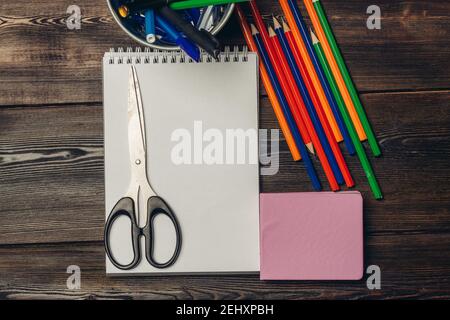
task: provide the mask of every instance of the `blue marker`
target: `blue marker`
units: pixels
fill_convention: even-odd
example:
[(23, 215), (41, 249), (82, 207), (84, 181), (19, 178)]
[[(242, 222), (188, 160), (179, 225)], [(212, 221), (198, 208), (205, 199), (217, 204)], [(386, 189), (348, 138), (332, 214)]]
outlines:
[(145, 30), (146, 38), (147, 42), (152, 43), (153, 43), (157, 40), (156, 36), (155, 21), (155, 17), (154, 10), (150, 9), (145, 11)]
[(181, 35), (174, 27), (158, 14), (155, 14), (155, 19), (158, 26), (166, 32), (169, 37), (173, 39), (178, 46), (190, 57), (195, 61), (199, 63), (200, 57), (200, 51), (198, 47), (193, 43), (189, 40)]

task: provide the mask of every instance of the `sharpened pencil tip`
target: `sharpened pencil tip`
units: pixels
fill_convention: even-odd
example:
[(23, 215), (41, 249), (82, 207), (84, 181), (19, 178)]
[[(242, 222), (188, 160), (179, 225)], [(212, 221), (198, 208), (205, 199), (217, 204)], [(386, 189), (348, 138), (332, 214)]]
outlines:
[(273, 28), (271, 28), (273, 27), (269, 25), (268, 28), (269, 37), (275, 37), (276, 35), (276, 34)]
[(291, 31), (290, 27), (289, 26), (284, 19), (282, 19), (283, 29), (283, 30), (285, 33)]
[(257, 29), (254, 24), (250, 24), (252, 35), (260, 34), (259, 33), (259, 31)]
[(307, 148), (311, 154), (315, 155), (315, 151), (312, 143), (311, 142), (307, 144), (306, 145)]
[(312, 37), (313, 44), (315, 44), (319, 43), (319, 41), (315, 34), (314, 33), (310, 27), (311, 38)]
[(281, 26), (279, 22), (276, 18), (277, 17), (273, 16), (273, 21), (275, 29), (277, 29), (281, 28)]

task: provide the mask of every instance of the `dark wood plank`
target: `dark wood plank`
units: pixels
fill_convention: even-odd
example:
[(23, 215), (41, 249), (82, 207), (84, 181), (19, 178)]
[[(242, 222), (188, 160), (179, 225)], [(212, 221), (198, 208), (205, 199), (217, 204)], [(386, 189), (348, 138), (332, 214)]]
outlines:
[[(88, 106), (71, 106), (23, 108), (0, 108), (0, 183), (1, 187), (0, 198), (1, 207), (0, 244), (6, 244), (97, 241), (102, 239), (104, 212), (102, 107), (96, 105)], [(450, 127), (449, 102), (450, 92), (431, 92), (427, 93), (369, 94), (363, 96), (373, 126), (379, 138), (384, 156), (378, 159), (371, 159), (386, 197), (385, 201), (377, 202), (372, 199), (362, 171), (356, 158), (347, 157), (349, 165), (357, 183), (357, 189), (362, 191), (365, 201), (366, 230), (368, 235), (381, 234), (425, 234), (446, 233), (450, 232), (450, 219), (449, 208), (450, 194), (448, 158), (450, 151)], [(280, 172), (274, 176), (261, 177), (261, 192), (311, 191), (311, 187), (302, 164), (292, 162), (284, 141), (280, 151)], [(261, 103), (261, 127), (266, 128), (278, 128), (273, 113), (265, 97)], [(320, 179), (325, 183), (323, 173)]]
[[(449, 2), (437, 1), (400, 1), (382, 0), (375, 3), (371, 1), (352, 0), (348, 1), (322, 0), (322, 3), (344, 57), (357, 87), (361, 91), (394, 91), (415, 89), (420, 90), (434, 88), (448, 88), (450, 73), (442, 68), (450, 51), (450, 43), (447, 39), (450, 32), (450, 17)], [(375, 4), (381, 8), (381, 30), (369, 30), (366, 26), (366, 22), (369, 15), (365, 13), (369, 6)], [(297, 0), (307, 23), (311, 24), (302, 0)], [(277, 1), (273, 1), (270, 11), (282, 14)], [(436, 75), (447, 79), (442, 82), (433, 77)], [(439, 55), (432, 48), (436, 44)]]
[[(103, 53), (113, 47), (136, 46), (113, 21), (104, 0), (81, 0), (76, 3), (82, 9), (83, 21), (81, 30), (68, 30), (65, 23), (68, 2), (63, 0), (48, 1), (44, 0), (31, 1), (18, 0), (14, 1), (3, 1), (0, 5), (0, 58), (0, 105), (27, 105), (83, 102), (89, 103), (102, 101), (101, 72), (101, 60)], [(448, 88), (450, 77), (449, 53), (450, 3), (441, 0), (397, 2), (383, 0), (376, 2), (382, 9), (382, 30), (371, 31), (366, 28), (366, 8), (373, 3), (369, 1), (352, 1), (324, 0), (323, 2), (358, 89), (362, 91), (420, 90), (435, 88)], [(234, 20), (220, 36), (226, 44), (244, 43), (237, 24)], [(268, 15), (281, 12), (277, 1), (258, 0), (263, 14)]]
[[(9, 276), (0, 278), (0, 298), (17, 299), (345, 299), (420, 298), (425, 299), (448, 298), (450, 294), (450, 252), (442, 249), (450, 247), (450, 234), (423, 235), (419, 234), (407, 235), (381, 235), (369, 237), (366, 243), (366, 251), (365, 266), (375, 264), (381, 267), (381, 290), (369, 291), (366, 286), (366, 281), (333, 282), (329, 281), (314, 282), (310, 281), (274, 282), (260, 281), (257, 275), (237, 276), (210, 276), (202, 275), (190, 276), (146, 277), (106, 277), (104, 268), (105, 258), (102, 243), (84, 243), (10, 247), (0, 247), (0, 273)], [(78, 265), (81, 270), (81, 290), (68, 290), (66, 284), (67, 276), (66, 270), (69, 265)]]
[[(23, 239), (19, 242), (78, 241), (100, 239), (101, 233), (99, 226), (103, 223), (102, 209), (104, 196), (103, 173), (103, 143), (102, 108), (97, 106), (71, 107), (17, 108), (2, 109), (0, 129), (1, 133), (0, 164), (3, 172), (0, 178), (2, 186), (1, 215), (4, 220), (3, 227), (6, 233), (0, 242), (14, 243), (6, 239), (10, 237)], [(59, 230), (56, 234), (52, 230)]]

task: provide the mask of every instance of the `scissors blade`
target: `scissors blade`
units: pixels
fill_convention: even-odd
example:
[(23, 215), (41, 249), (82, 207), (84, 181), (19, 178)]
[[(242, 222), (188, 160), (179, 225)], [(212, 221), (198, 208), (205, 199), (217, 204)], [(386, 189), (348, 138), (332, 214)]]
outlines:
[(146, 159), (145, 157), (146, 151), (145, 125), (141, 93), (136, 70), (134, 66), (131, 66), (129, 77), (128, 113), (128, 135), (130, 159), (132, 164), (144, 164)]
[(210, 5), (202, 12), (201, 17), (199, 20), (198, 24), (198, 28), (199, 30), (203, 29), (207, 29), (208, 22), (209, 22), (212, 17), (213, 13), (214, 6), (212, 5)]

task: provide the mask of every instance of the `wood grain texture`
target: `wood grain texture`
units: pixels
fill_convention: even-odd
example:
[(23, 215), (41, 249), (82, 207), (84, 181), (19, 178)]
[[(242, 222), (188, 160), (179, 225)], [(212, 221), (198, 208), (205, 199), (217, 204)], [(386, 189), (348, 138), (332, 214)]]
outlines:
[[(68, 30), (66, 23), (68, 2), (64, 0), (40, 0), (34, 1), (18, 0), (14, 1), (3, 1), (0, 5), (0, 42), (5, 45), (0, 46), (0, 105), (25, 105), (90, 102), (102, 102), (101, 79), (101, 59), (105, 51), (112, 47), (136, 46), (114, 22), (104, 0), (81, 0), (76, 3), (82, 10), (82, 30)], [(358, 89), (363, 92), (405, 90), (424, 90), (434, 88), (449, 88), (450, 78), (449, 46), (450, 16), (450, 3), (442, 0), (395, 2), (383, 0), (377, 2), (382, 11), (382, 30), (368, 30), (366, 26), (366, 8), (373, 3), (369, 1), (353, 1), (323, 0), (324, 6)], [(233, 20), (220, 35), (225, 44), (244, 43), (237, 24)], [(262, 14), (268, 15), (281, 13), (278, 1), (259, 0)]]
[[(95, 106), (71, 106), (0, 109), (0, 183), (2, 190), (0, 197), (2, 222), (0, 226), (0, 243), (4, 244), (95, 241), (101, 240), (104, 220), (104, 211), (102, 107)], [(431, 93), (373, 94), (363, 95), (363, 101), (368, 106), (369, 116), (380, 141), (384, 156), (372, 161), (376, 175), (386, 196), (386, 200), (379, 202), (372, 200), (364, 175), (357, 159), (347, 156), (349, 167), (357, 183), (357, 189), (363, 191), (368, 234), (378, 233), (433, 233), (450, 231), (450, 217), (448, 209), (450, 194), (448, 158), (450, 154), (450, 116), (448, 112), (450, 92)], [(280, 171), (276, 176), (261, 176), (261, 192), (312, 191), (306, 172), (302, 164), (291, 161), (289, 152), (283, 140), (280, 151)], [(267, 99), (263, 98), (261, 102), (261, 128), (278, 128), (276, 121)], [(317, 159), (314, 160), (324, 186), (326, 181)], [(430, 144), (439, 145), (439, 149), (430, 148)]]
[[(82, 243), (0, 248), (0, 273), (9, 275), (0, 279), (0, 298), (17, 299), (329, 299), (338, 299), (423, 298), (430, 299), (447, 297), (449, 292), (450, 252), (442, 252), (442, 246), (450, 247), (450, 234), (423, 235), (411, 234), (409, 235), (381, 235), (370, 237), (366, 242), (367, 254), (365, 259), (367, 265), (378, 264), (382, 271), (382, 290), (368, 291), (365, 281), (347, 281), (343, 282), (323, 281), (318, 282), (310, 281), (260, 281), (258, 275), (234, 276), (209, 276), (205, 275), (137, 277), (105, 277), (104, 250), (102, 243)], [(69, 275), (66, 271), (69, 265), (78, 265), (81, 270), (81, 290), (68, 290), (66, 284)]]
[[(450, 2), (437, 0), (423, 1), (402, 1), (380, 0), (376, 3), (382, 9), (382, 30), (371, 31), (366, 28), (366, 9), (373, 2), (361, 0), (321, 0), (352, 74), (383, 151), (383, 157), (371, 160), (386, 198), (378, 202), (373, 200), (358, 161), (345, 153), (351, 171), (364, 198), (365, 265), (380, 265), (382, 272), (382, 290), (368, 291), (365, 281), (339, 282), (260, 282), (257, 276), (194, 276), (111, 278), (105, 276), (102, 239), (104, 219), (103, 126), (101, 58), (110, 47), (136, 46), (112, 20), (104, 0), (78, 0), (83, 16), (82, 30), (68, 30), (65, 23), (67, 7), (72, 4), (64, 0), (18, 0), (0, 2), (0, 158), (0, 299), (244, 299), (365, 299), (420, 298), (425, 299), (450, 298), (450, 162), (450, 64), (449, 60)], [(261, 176), (261, 192), (312, 191), (303, 164), (293, 162), (284, 140), (280, 146), (280, 170), (276, 176)], [(273, 112), (262, 91), (260, 119), (261, 128), (278, 128)], [(66, 286), (68, 265), (79, 265), (82, 272), (82, 290), (70, 291)], [(225, 44), (243, 44), (236, 21), (231, 21), (220, 35)], [(258, 0), (261, 11), (267, 18), (281, 13), (277, 0)], [(320, 169), (321, 182), (327, 181)]]

